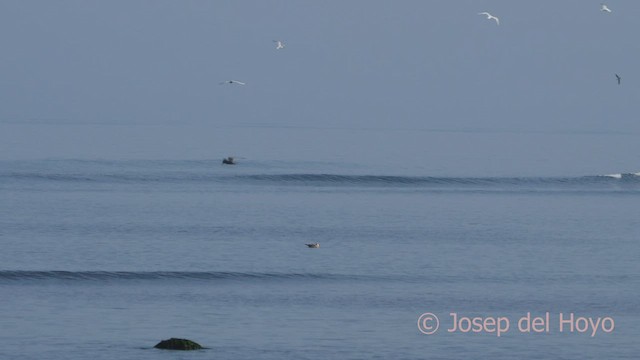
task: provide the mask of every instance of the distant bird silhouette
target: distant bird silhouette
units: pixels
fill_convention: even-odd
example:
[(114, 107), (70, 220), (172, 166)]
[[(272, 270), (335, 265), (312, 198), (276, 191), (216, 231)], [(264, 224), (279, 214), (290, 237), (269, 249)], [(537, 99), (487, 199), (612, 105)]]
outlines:
[(307, 244), (304, 244), (310, 248), (319, 248), (320, 246), (320, 244), (318, 243), (311, 243)]
[(601, 4), (602, 8), (601, 6), (601, 11), (609, 13), (613, 12), (608, 8), (608, 7), (605, 3)]
[(274, 40), (272, 41), (276, 43), (276, 50), (279, 50), (284, 48), (285, 46), (283, 42), (279, 40)]
[(487, 16), (487, 19), (490, 20), (492, 19), (496, 21), (497, 25), (499, 25), (499, 18), (494, 16), (487, 12), (480, 12), (482, 13), (478, 13), (478, 15), (483, 15)]
[(617, 74), (615, 74), (618, 84), (619, 86), (621, 83), (621, 77)]
[(225, 81), (218, 83), (221, 85), (227, 84), (240, 85), (246, 85), (246, 83), (234, 80), (227, 80), (229, 81)]

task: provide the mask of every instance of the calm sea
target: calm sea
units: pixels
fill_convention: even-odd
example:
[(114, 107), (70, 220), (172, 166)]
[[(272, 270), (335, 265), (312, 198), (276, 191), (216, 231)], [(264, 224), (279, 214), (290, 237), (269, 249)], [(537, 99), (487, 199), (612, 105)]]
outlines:
[[(637, 359), (640, 351), (640, 176), (632, 174), (549, 177), (433, 177), (428, 174), (389, 174), (382, 168), (318, 162), (240, 160), (237, 166), (222, 166), (219, 161), (159, 161), (49, 160), (0, 162), (0, 359), (576, 359)], [(208, 349), (184, 353), (152, 349), (158, 341), (172, 337), (190, 338)], [(430, 335), (436, 321), (417, 320), (425, 312), (439, 317), (439, 329)], [(524, 327), (527, 314), (541, 322), (536, 329)], [(510, 324), (499, 336), (491, 318)], [(321, 244), (317, 250), (305, 247), (311, 242)], [(454, 331), (452, 312), (460, 321)]]

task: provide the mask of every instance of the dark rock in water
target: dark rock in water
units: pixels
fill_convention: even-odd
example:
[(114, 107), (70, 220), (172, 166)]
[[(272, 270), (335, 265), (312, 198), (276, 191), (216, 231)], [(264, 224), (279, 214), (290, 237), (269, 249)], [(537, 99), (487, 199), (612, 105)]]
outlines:
[(198, 350), (204, 348), (200, 345), (190, 340), (186, 339), (170, 338), (172, 339), (164, 340), (155, 345), (154, 348), (170, 350)]

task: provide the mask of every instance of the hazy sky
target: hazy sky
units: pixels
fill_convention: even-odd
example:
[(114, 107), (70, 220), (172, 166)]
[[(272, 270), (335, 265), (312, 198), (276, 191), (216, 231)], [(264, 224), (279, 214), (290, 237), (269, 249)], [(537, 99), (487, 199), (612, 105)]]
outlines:
[[(0, 99), (0, 159), (63, 158), (129, 158), (214, 159), (237, 153), (253, 159), (300, 159), (333, 160), (345, 157), (354, 163), (388, 156), (385, 161), (402, 157), (436, 172), (446, 173), (455, 168), (474, 166), (490, 174), (522, 173), (526, 167), (549, 173), (605, 171), (640, 172), (639, 70), (640, 56), (640, 1), (610, 1), (611, 14), (600, 11), (600, 0), (550, 1), (423, 1), (350, 1), (125, 0), (119, 1), (18, 0), (0, 2)], [(500, 18), (500, 26), (477, 14), (485, 10)], [(244, 86), (218, 85), (229, 78), (248, 83)], [(287, 48), (275, 51), (274, 38), (282, 40)], [(622, 85), (617, 84), (614, 74), (622, 76)]]

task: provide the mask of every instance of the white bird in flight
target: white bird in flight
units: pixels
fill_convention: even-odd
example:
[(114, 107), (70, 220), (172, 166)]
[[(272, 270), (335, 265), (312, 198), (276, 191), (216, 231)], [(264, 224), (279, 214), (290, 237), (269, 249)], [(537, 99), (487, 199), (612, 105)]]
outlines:
[(482, 12), (477, 14), (482, 15), (486, 15), (488, 20), (490, 20), (492, 19), (496, 21), (497, 25), (499, 25), (499, 18), (496, 17), (487, 12)]
[(222, 85), (226, 84), (239, 85), (246, 85), (246, 83), (234, 80), (226, 80), (228, 81), (224, 81), (218, 84)]
[(283, 49), (285, 46), (282, 41), (278, 40), (274, 40), (272, 41), (276, 43), (276, 50)]
[(612, 12), (608, 7), (607, 5), (603, 3), (601, 8), (601, 11), (610, 13)]

